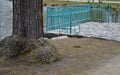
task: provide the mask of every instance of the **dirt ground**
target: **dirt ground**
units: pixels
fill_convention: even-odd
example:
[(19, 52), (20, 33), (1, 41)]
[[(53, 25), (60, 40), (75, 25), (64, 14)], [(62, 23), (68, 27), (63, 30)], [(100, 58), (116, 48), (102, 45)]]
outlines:
[(72, 38), (63, 39), (55, 40), (49, 40), (49, 42), (50, 42), (57, 47), (59, 53), (59, 57), (57, 61), (53, 63), (44, 65), (32, 63), (28, 63), (21, 61), (16, 61), (8, 60), (7, 62), (5, 61), (0, 61), (0, 75), (89, 75), (91, 70), (97, 69), (95, 68), (101, 65), (101, 63), (106, 62), (111, 58), (116, 56), (120, 54), (120, 42), (114, 41), (105, 40), (101, 39), (87, 38), (78, 38), (74, 37)]
[(92, 71), (91, 71), (89, 75), (120, 75), (120, 55), (119, 55), (117, 56), (116, 56), (107, 61), (108, 62), (103, 63), (103, 64)]

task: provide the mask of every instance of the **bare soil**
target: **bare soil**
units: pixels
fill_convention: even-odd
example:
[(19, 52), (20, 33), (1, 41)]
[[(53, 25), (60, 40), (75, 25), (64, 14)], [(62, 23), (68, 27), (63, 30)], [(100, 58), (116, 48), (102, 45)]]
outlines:
[(108, 61), (102, 64), (102, 65), (91, 71), (90, 70), (90, 75), (119, 75), (120, 73), (120, 55), (117, 56), (112, 58)]
[(42, 65), (38, 63), (29, 63), (17, 60), (16, 61), (14, 60), (0, 61), (0, 75), (89, 75), (90, 71), (101, 65), (101, 63), (105, 62), (115, 56), (119, 55), (120, 53), (120, 42), (107, 40), (100, 39), (88, 38), (66, 38), (68, 39), (51, 40), (49, 40), (49, 42), (56, 46), (58, 50), (59, 54), (59, 57), (57, 61), (53, 63), (49, 64), (46, 64)]

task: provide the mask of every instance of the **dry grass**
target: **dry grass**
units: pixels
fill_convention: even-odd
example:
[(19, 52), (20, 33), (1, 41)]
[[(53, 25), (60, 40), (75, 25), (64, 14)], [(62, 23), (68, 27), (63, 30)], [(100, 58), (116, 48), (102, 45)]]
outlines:
[(0, 75), (88, 75), (88, 70), (89, 72), (92, 68), (93, 69), (98, 66), (103, 62), (105, 62), (105, 61), (113, 56), (120, 54), (120, 42), (104, 40), (89, 38), (70, 38), (68, 39), (54, 40), (49, 40), (50, 42), (56, 46), (60, 55), (59, 58), (59, 60), (52, 64), (43, 65), (30, 63), (14, 61), (10, 61), (6, 62), (2, 61), (0, 63)]

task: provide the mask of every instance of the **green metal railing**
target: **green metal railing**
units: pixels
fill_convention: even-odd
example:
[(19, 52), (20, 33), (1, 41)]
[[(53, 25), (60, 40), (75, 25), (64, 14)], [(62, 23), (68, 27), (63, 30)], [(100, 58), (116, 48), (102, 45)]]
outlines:
[[(91, 13), (90, 11), (91, 15), (91, 21), (100, 22), (105, 22), (105, 21), (108, 22), (110, 21), (109, 17), (110, 19), (110, 5), (108, 4), (91, 4)], [(108, 21), (106, 21), (106, 20), (107, 20)]]
[(105, 17), (107, 13), (105, 13), (110, 11), (109, 6), (110, 5), (102, 5), (102, 6), (94, 4), (93, 5), (89, 4), (83, 4), (81, 5), (77, 5), (61, 6), (49, 6), (47, 7), (46, 16), (46, 33), (52, 33), (63, 34), (67, 34), (71, 35), (74, 31), (74, 28), (77, 26), (81, 27), (78, 25), (85, 22), (95, 21), (104, 22), (106, 18)]

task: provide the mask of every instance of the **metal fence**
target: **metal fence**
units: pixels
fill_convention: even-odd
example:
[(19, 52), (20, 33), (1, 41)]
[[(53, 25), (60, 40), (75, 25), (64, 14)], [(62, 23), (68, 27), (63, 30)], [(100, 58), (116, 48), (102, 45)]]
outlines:
[(91, 13), (90, 11), (91, 15), (91, 21), (100, 22), (109, 22), (110, 20), (110, 5), (108, 4), (91, 4)]
[(110, 7), (106, 6), (95, 5), (87, 4), (83, 4), (81, 5), (77, 5), (61, 6), (49, 6), (47, 7), (46, 16), (46, 33), (50, 33), (65, 34), (71, 35), (75, 33), (73, 32), (77, 32), (75, 31), (79, 32), (80, 30), (80, 24), (85, 22), (96, 21), (102, 22), (105, 21), (106, 17), (105, 18), (106, 14), (105, 12), (108, 12), (108, 8)]

